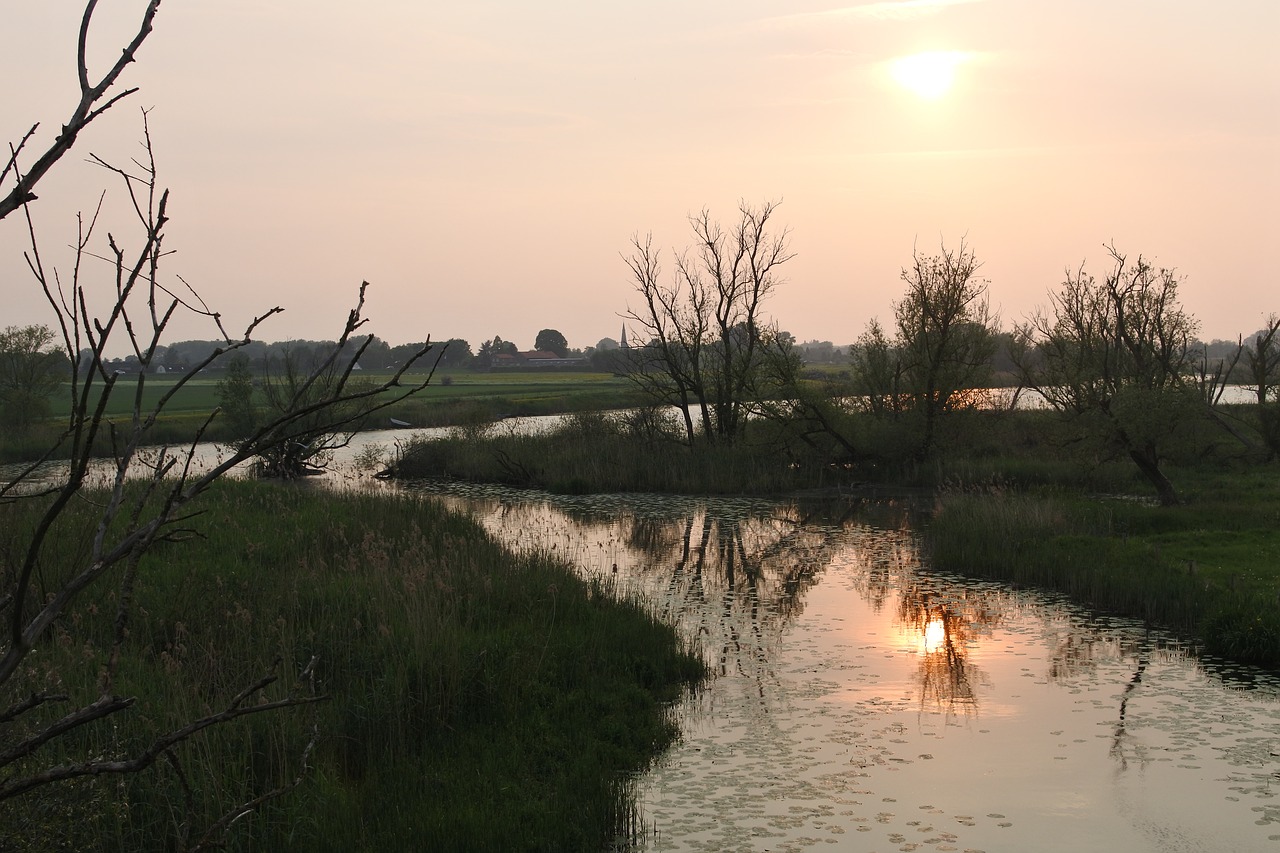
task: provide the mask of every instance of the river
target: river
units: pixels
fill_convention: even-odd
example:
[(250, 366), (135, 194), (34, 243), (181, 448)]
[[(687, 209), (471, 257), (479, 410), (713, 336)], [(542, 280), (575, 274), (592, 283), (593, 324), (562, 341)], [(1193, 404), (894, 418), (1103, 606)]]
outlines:
[(1172, 639), (1130, 620), (1094, 615), (1051, 595), (933, 572), (920, 554), (914, 512), (905, 504), (848, 501), (824, 505), (660, 496), (565, 498), (493, 488), (425, 486), (447, 504), (474, 516), (512, 548), (545, 550), (573, 561), (584, 574), (614, 579), (621, 594), (637, 594), (700, 649), (715, 672), (709, 684), (677, 709), (684, 738), (636, 783), (645, 851), (1207, 851), (1280, 850), (1280, 681), (1265, 672), (1198, 659)]
[[(492, 487), (420, 484), (419, 488), (476, 519), (512, 549), (548, 551), (645, 602), (705, 656), (715, 676), (675, 709), (683, 738), (634, 783), (642, 829), (638, 847), (646, 851), (1188, 851), (1280, 851), (1280, 679), (1263, 671), (1198, 658), (1171, 638), (1133, 621), (1093, 614), (1052, 595), (934, 572), (919, 549), (919, 516), (908, 502), (845, 500), (829, 503), (641, 495), (566, 497)], [(411, 432), (365, 433), (339, 455), (335, 472), (315, 480), (337, 485), (373, 483), (350, 465), (367, 443), (388, 447)]]

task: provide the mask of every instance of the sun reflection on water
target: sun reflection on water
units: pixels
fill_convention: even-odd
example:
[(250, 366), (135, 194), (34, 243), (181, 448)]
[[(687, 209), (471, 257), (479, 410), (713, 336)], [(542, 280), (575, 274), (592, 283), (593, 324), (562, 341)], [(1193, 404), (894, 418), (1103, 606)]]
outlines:
[(926, 625), (922, 636), (923, 650), (926, 655), (935, 653), (941, 648), (946, 639), (946, 632), (945, 623), (940, 619), (933, 619)]
[[(766, 833), (773, 849), (798, 849), (824, 834), (871, 833), (862, 849), (1172, 849), (1219, 851), (1254, 849), (1280, 825), (1274, 785), (1280, 753), (1280, 688), (1259, 689), (1257, 699), (1207, 683), (1158, 632), (1111, 617), (1088, 615), (1023, 591), (928, 570), (907, 513), (868, 506), (820, 511), (805, 504), (660, 496), (547, 497), (452, 485), (442, 499), (476, 515), (509, 546), (568, 558), (621, 594), (638, 596), (704, 653), (716, 675), (704, 689), (685, 697), (676, 708), (685, 739), (639, 781), (637, 850), (748, 849)], [(1159, 843), (1148, 845), (1135, 831), (1135, 817), (1160, 831)], [(1209, 799), (1219, 804), (1211, 813), (1198, 807)]]

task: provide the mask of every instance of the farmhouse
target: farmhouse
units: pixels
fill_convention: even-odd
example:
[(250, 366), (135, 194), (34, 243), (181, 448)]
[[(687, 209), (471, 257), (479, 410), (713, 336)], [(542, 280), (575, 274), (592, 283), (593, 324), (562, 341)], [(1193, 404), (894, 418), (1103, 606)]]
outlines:
[(550, 351), (531, 350), (522, 352), (497, 354), (492, 357), (491, 364), (491, 369), (498, 370), (506, 369), (557, 368), (570, 368), (583, 367), (589, 365), (589, 360), (581, 357), (573, 357), (563, 358)]

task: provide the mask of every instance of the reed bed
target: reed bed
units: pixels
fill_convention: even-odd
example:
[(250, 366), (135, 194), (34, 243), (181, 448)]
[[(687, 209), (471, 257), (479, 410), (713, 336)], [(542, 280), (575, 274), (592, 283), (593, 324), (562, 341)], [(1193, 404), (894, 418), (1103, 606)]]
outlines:
[(1207, 652), (1243, 662), (1280, 669), (1280, 472), (1272, 465), (1236, 470), (1187, 469), (1176, 472), (1187, 493), (1183, 505), (1161, 508), (1132, 497), (1087, 495), (1063, 490), (953, 489), (942, 493), (926, 534), (933, 565), (946, 570), (1058, 590), (1093, 608), (1131, 615), (1198, 637)]
[[(226, 839), (229, 850), (599, 850), (634, 828), (631, 781), (678, 734), (667, 705), (706, 674), (699, 659), (637, 602), (627, 601), (547, 556), (512, 556), (472, 523), (411, 495), (333, 493), (244, 481), (225, 481), (210, 494), (186, 541), (162, 543), (142, 561), (134, 613), (113, 690), (138, 697), (138, 703), (111, 726), (36, 756), (46, 764), (79, 754), (115, 754), (138, 748), (152, 736), (220, 708), (241, 688), (273, 670), (282, 677), (265, 698), (316, 691), (329, 698), (321, 703), (250, 717), (207, 730), (146, 773), (51, 787), (0, 807), (0, 849), (187, 850), (224, 810), (301, 777), (298, 787), (235, 820)], [(79, 703), (93, 700), (110, 648), (116, 602), (108, 595), (86, 601), (38, 654), (15, 694), (56, 682)], [(32, 506), (0, 506), (5, 554), (21, 540)], [(72, 518), (45, 565), (68, 564), (84, 551)]]
[(883, 424), (852, 414), (843, 423), (860, 454), (848, 460), (839, 449), (797, 440), (789, 424), (756, 419), (734, 444), (711, 444), (701, 440), (692, 449), (683, 442), (683, 429), (668, 412), (646, 408), (616, 413), (584, 412), (567, 417), (559, 426), (541, 435), (515, 434), (480, 417), (443, 438), (419, 437), (402, 449), (391, 470), (402, 479), (445, 478), (533, 487), (561, 493), (662, 492), (693, 494), (778, 494), (807, 489), (851, 490), (870, 485), (942, 489), (958, 483), (1005, 484), (1021, 488), (1048, 485), (1109, 490), (1132, 488), (1132, 477), (1119, 466), (1088, 466), (1049, 448), (1054, 423), (1042, 413), (965, 412), (956, 417), (949, 451), (923, 460), (885, 444)]
[(762, 428), (734, 445), (702, 445), (692, 450), (679, 440), (675, 423), (649, 409), (622, 414), (580, 413), (568, 417), (556, 429), (536, 436), (503, 431), (501, 425), (481, 425), (457, 430), (442, 439), (416, 439), (403, 448), (391, 470), (400, 479), (448, 478), (545, 489), (555, 493), (659, 492), (689, 494), (777, 494), (797, 489), (836, 485), (848, 480), (848, 474), (784, 450)]

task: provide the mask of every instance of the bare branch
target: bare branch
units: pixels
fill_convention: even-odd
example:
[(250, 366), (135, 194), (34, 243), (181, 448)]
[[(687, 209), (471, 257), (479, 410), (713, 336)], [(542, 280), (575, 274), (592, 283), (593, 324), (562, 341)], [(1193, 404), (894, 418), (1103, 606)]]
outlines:
[[(277, 700), (245, 705), (248, 699), (261, 692), (279, 678), (275, 675), (268, 675), (245, 688), (221, 711), (198, 719), (158, 737), (141, 753), (128, 758), (92, 760), (56, 766), (30, 776), (0, 779), (0, 800), (8, 799), (47, 784), (88, 776), (135, 773), (150, 767), (161, 754), (208, 728), (247, 716), (326, 701), (329, 696), (290, 696)], [(93, 703), (68, 715), (35, 738), (25, 741), (9, 753), (0, 756), (0, 767), (17, 756), (17, 750), (22, 749), (24, 755), (56, 736), (117, 712), (132, 705), (134, 700), (111, 696), (103, 696)]]
[[(148, 2), (136, 36), (105, 75), (95, 83), (87, 64), (89, 32), (97, 0), (86, 0), (76, 56), (81, 102), (53, 144), (24, 172), (20, 155), (31, 150), (37, 125), (11, 146), (0, 179), (8, 191), (0, 200), (0, 218), (22, 206), (30, 245), (24, 260), (57, 319), (54, 332), (72, 366), (66, 425), (39, 460), (0, 483), (0, 504), (39, 495), (32, 531), (11, 561), (0, 596), (0, 687), (6, 688), (9, 706), (0, 710), (0, 723), (27, 725), (7, 740), (0, 755), (0, 801), (71, 778), (141, 772), (164, 755), (189, 790), (176, 748), (206, 729), (247, 716), (323, 701), (314, 688), (314, 659), (303, 675), (311, 678), (309, 694), (267, 698), (274, 674), (251, 683), (219, 711), (151, 736), (146, 748), (123, 755), (79, 754), (52, 767), (41, 756), (73, 749), (80, 735), (114, 725), (137, 701), (127, 693), (121, 660), (135, 606), (134, 587), (142, 584), (143, 557), (158, 541), (175, 541), (191, 533), (190, 519), (199, 512), (194, 502), (233, 467), (304, 437), (343, 436), (364, 418), (424, 388), (434, 376), (434, 367), (422, 381), (405, 382), (406, 372), (435, 346), (429, 340), (385, 383), (354, 382), (355, 361), (367, 351), (373, 336), (362, 337), (367, 282), (362, 284), (335, 348), (299, 382), (287, 404), (209, 471), (195, 468), (196, 446), (219, 413), (210, 414), (187, 445), (150, 452), (157, 424), (176, 396), (218, 358), (248, 345), (263, 322), (282, 310), (274, 307), (251, 320), (238, 340), (227, 334), (221, 317), (184, 278), (163, 276), (169, 193), (159, 184), (147, 113), (143, 111), (143, 154), (122, 168), (94, 155), (91, 160), (121, 181), (135, 212), (137, 236), (106, 234), (106, 250), (93, 251), (103, 198), (91, 217), (78, 216), (73, 268), (67, 278), (42, 256), (30, 205), (36, 184), (74, 143), (83, 128), (133, 90), (109, 91), (146, 38), (161, 0)], [(98, 674), (96, 699), (70, 711), (53, 705), (71, 698), (41, 685), (28, 690), (22, 683), (34, 669), (28, 656), (83, 615), (73, 606), (110, 576), (117, 580), (107, 659)], [(126, 418), (107, 418), (123, 387), (107, 363), (109, 348), (129, 348), (144, 367), (154, 362), (174, 319), (184, 313), (208, 319), (224, 343), (166, 387), (155, 404), (143, 398), (150, 387), (145, 372), (133, 385)], [(297, 776), (230, 809), (204, 832), (193, 849), (214, 847), (234, 820), (298, 785), (320, 734), (314, 723)], [(91, 514), (81, 555), (52, 560), (51, 544), (64, 533), (71, 510), (83, 503)], [(86, 489), (97, 454), (108, 444), (110, 480), (102, 491)], [(65, 456), (68, 465), (55, 485), (36, 483), (40, 462)], [(95, 312), (92, 279), (102, 270), (97, 261), (109, 264), (106, 310)]]
[(126, 67), (134, 61), (138, 50), (150, 34), (161, 0), (150, 0), (142, 15), (138, 30), (116, 61), (96, 83), (90, 80), (87, 64), (88, 35), (97, 0), (88, 0), (81, 21), (77, 52), (77, 65), (80, 93), (80, 99), (57, 137), (24, 175), (17, 168), (17, 154), (36, 130), (34, 125), (16, 148), (11, 147), (10, 159), (0, 176), (1, 180), (12, 171), (15, 179), (13, 188), (0, 198), (0, 219), (37, 198), (34, 191), (36, 185), (74, 144), (80, 132), (99, 116), (120, 100), (135, 92), (137, 88), (127, 89), (100, 103)]
[(35, 694), (3, 711), (0, 711), (0, 723), (9, 723), (26, 713), (50, 702), (64, 702), (69, 700), (69, 695), (62, 694), (39, 693)]

